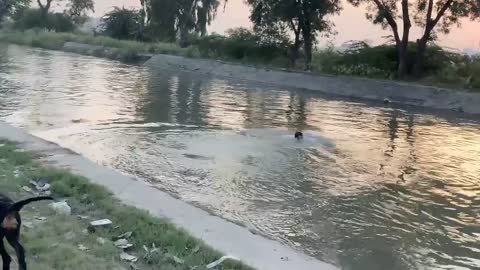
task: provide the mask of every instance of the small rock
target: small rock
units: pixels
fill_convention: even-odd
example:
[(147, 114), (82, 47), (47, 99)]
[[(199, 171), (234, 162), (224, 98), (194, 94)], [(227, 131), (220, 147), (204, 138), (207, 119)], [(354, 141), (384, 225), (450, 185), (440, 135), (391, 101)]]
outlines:
[(386, 98), (383, 100), (384, 104), (390, 104), (391, 102), (391, 100), (387, 98)]
[(48, 219), (46, 217), (38, 216), (34, 216), (34, 219), (41, 221), (45, 221)]
[(94, 227), (103, 226), (111, 225), (112, 223), (112, 221), (108, 219), (101, 219), (103, 220), (99, 220), (93, 221), (89, 224)]
[(135, 262), (139, 259), (138, 258), (134, 256), (124, 252), (123, 251), (120, 255), (120, 258), (123, 260), (130, 262)]
[(53, 209), (57, 214), (71, 215), (71, 207), (65, 202), (56, 202), (49, 204), (49, 207)]
[(29, 229), (33, 229), (34, 227), (32, 222), (23, 222), (23, 224), (22, 222), (23, 226)]
[(78, 218), (84, 220), (86, 220), (90, 218), (89, 216), (79, 215), (77, 215)]

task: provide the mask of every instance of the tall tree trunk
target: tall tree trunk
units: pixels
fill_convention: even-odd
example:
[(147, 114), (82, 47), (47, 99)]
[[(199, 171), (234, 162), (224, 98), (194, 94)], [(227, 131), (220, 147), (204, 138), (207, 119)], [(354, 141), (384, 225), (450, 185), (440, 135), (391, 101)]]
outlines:
[(304, 32), (304, 41), (305, 59), (305, 70), (311, 70), (312, 54), (313, 42), (312, 38), (311, 33), (307, 33), (306, 35)]
[(291, 68), (295, 68), (296, 66), (296, 62), (299, 56), (299, 51), (301, 46), (301, 42), (300, 35), (301, 31), (300, 26), (296, 26), (294, 22), (292, 21), (290, 21), (290, 23), (295, 35), (294, 43), (292, 47), (290, 49), (290, 66)]
[(427, 36), (423, 36), (422, 38), (417, 40), (417, 50), (415, 58), (414, 68), (413, 73), (416, 78), (420, 78), (422, 76), (423, 72), (423, 67), (426, 49), (427, 47), (428, 38)]
[(453, 5), (453, 0), (447, 0), (444, 5), (440, 9), (436, 17), (432, 20), (433, 5), (434, 7), (433, 0), (429, 0), (427, 10), (425, 28), (423, 36), (417, 41), (417, 51), (415, 59), (414, 68), (414, 76), (418, 78), (422, 76), (423, 72), (423, 66), (427, 45), (428, 40), (430, 39), (431, 33), (436, 25), (445, 14), (445, 12)]
[(291, 49), (290, 56), (290, 64), (291, 68), (295, 68), (296, 66), (296, 62), (299, 56), (299, 52), (301, 45), (301, 43), (299, 35), (296, 35), (294, 43)]
[(407, 73), (408, 66), (407, 51), (402, 47), (404, 46), (398, 46), (398, 62), (397, 77), (400, 79), (404, 78)]
[(409, 13), (408, 0), (402, 0), (402, 4), (403, 30), (402, 40), (398, 43), (397, 41), (398, 63), (397, 77), (401, 79), (404, 78), (407, 72), (408, 62), (408, 52), (409, 34), (411, 26), (411, 22), (410, 20)]
[(313, 41), (313, 34), (311, 26), (310, 16), (310, 12), (309, 7), (304, 1), (302, 9), (303, 13), (299, 18), (299, 22), (301, 27), (301, 31), (303, 36), (304, 45), (305, 61), (305, 70), (311, 70), (312, 55)]
[(46, 4), (44, 6), (41, 1), (42, 0), (37, 0), (41, 14), (44, 23), (47, 24), (46, 19), (47, 21), (47, 16), (53, 0), (46, 0)]
[(186, 26), (182, 26), (180, 29), (180, 37), (179, 44), (181, 48), (185, 48), (189, 46), (189, 32)]

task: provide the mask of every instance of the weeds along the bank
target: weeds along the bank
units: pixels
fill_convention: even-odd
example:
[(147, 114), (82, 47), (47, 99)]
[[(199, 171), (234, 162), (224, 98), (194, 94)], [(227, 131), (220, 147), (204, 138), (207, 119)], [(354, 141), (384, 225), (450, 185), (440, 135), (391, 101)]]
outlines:
[[(259, 43), (253, 33), (243, 30), (232, 31), (229, 37), (214, 35), (192, 39), (190, 47), (182, 48), (175, 43), (161, 42), (146, 42), (130, 40), (120, 40), (105, 36), (98, 36), (82, 33), (56, 33), (32, 29), (24, 32), (0, 30), (0, 41), (17, 44), (56, 50), (61, 50), (66, 42), (74, 42), (105, 47), (111, 49), (109, 53), (101, 51), (93, 55), (126, 61), (137, 58), (143, 54), (162, 54), (175, 55), (193, 58), (210, 58), (263, 67), (286, 68), (294, 70), (302, 66), (301, 60), (297, 61), (297, 66), (292, 67), (289, 59), (288, 48), (277, 44)], [(346, 50), (340, 51), (333, 48), (318, 49), (313, 55), (312, 72), (322, 74), (363, 77), (370, 78), (396, 80), (396, 49), (391, 45), (370, 46), (361, 42), (353, 42), (348, 45)], [(407, 77), (408, 81), (429, 85), (476, 91), (480, 91), (480, 56), (468, 56), (449, 51), (433, 45), (428, 48), (424, 75), (421, 79)], [(410, 65), (407, 69), (412, 70), (416, 48), (412, 43), (409, 48)]]

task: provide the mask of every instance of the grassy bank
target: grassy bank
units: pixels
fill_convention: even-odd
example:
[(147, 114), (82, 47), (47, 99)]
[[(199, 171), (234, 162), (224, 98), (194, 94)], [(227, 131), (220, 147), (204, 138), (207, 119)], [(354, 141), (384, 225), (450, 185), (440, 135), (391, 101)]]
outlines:
[[(69, 269), (76, 270), (99, 269), (134, 269), (197, 270), (206, 269), (206, 265), (220, 258), (221, 254), (164, 220), (153, 217), (141, 210), (123, 205), (104, 188), (90, 183), (87, 179), (72, 174), (67, 171), (44, 167), (33, 159), (31, 154), (20, 150), (12, 143), (1, 141), (0, 149), (0, 190), (11, 197), (17, 199), (33, 196), (28, 190), (29, 186), (35, 190), (29, 182), (33, 179), (45, 179), (51, 186), (52, 196), (66, 200), (72, 209), (72, 215), (58, 215), (44, 203), (35, 203), (25, 208), (22, 213), (24, 223), (22, 236), (27, 252), (27, 260), (31, 269)], [(133, 232), (128, 239), (133, 246), (126, 252), (139, 258), (134, 266), (120, 259), (121, 250), (113, 244), (124, 232)], [(91, 231), (86, 229), (90, 221), (109, 218), (114, 224)], [(228, 261), (214, 269), (244, 270), (251, 269), (237, 262)]]
[(117, 49), (117, 54), (108, 58), (122, 60), (128, 59), (133, 56), (143, 54), (166, 54), (190, 57), (198, 56), (198, 52), (193, 48), (184, 49), (172, 43), (164, 43), (160, 42), (154, 43), (149, 43), (127, 40), (119, 40), (104, 36), (99, 36), (95, 37), (91, 35), (79, 33), (61, 33), (30, 30), (24, 32), (14, 31), (0, 31), (0, 42), (4, 42), (53, 50), (61, 50), (66, 42), (75, 42)]
[[(0, 42), (4, 42), (55, 50), (61, 50), (67, 41), (114, 48), (108, 53), (101, 51), (92, 55), (127, 61), (133, 61), (143, 54), (164, 54), (215, 59), (263, 67), (289, 68), (289, 60), (282, 49), (269, 46), (258, 46), (241, 36), (226, 37), (213, 35), (197, 40), (189, 48), (180, 48), (177, 44), (160, 42), (144, 42), (128, 40), (120, 40), (104, 36), (96, 36), (78, 33), (60, 33), (29, 30), (24, 32), (0, 30)], [(352, 44), (352, 49), (342, 52), (331, 49), (326, 49), (313, 53), (312, 72), (322, 74), (362, 77), (380, 79), (395, 80), (396, 74), (396, 52), (394, 47), (387, 45), (371, 47), (360, 42), (359, 44)], [(411, 82), (428, 85), (475, 91), (480, 91), (480, 56), (474, 57), (467, 57), (463, 55), (446, 51), (439, 47), (431, 46), (428, 51), (425, 66), (425, 76), (418, 80), (411, 80)], [(416, 48), (412, 47), (409, 52), (414, 55)]]

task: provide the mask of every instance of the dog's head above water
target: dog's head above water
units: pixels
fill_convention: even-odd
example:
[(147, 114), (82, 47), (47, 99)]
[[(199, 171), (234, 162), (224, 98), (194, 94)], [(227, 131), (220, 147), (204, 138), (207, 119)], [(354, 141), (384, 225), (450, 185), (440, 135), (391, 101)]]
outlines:
[(294, 134), (295, 139), (300, 140), (304, 139), (303, 138), (303, 133), (299, 131), (295, 132), (295, 136)]

